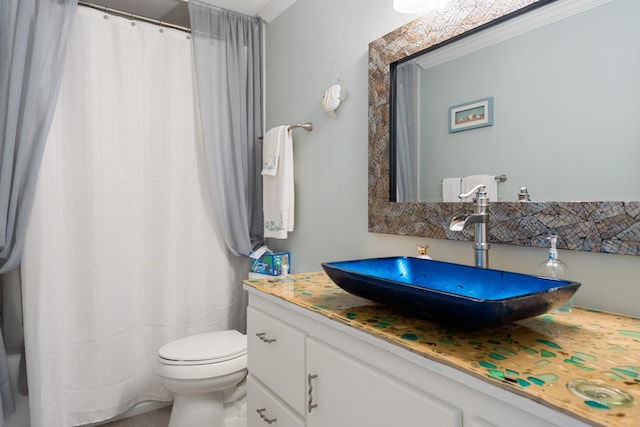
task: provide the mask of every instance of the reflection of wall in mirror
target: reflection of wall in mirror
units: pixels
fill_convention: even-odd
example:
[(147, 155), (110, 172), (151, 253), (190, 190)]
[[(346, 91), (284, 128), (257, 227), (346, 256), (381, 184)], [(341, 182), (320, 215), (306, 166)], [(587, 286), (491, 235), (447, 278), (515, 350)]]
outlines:
[[(631, 177), (640, 154), (640, 127), (633, 126), (636, 100), (630, 93), (640, 93), (640, 56), (627, 43), (640, 40), (640, 30), (635, 17), (640, 15), (640, 3), (635, 0), (617, 0), (586, 11), (422, 72), (419, 87), (424, 101), (420, 106), (420, 131), (422, 147), (420, 151), (420, 201), (441, 201), (441, 181), (443, 177), (479, 174), (508, 174), (509, 181), (499, 186), (499, 201), (515, 201), (521, 185), (530, 189), (534, 201), (583, 200), (640, 200), (640, 179)], [(491, 94), (499, 103), (494, 112), (500, 121), (499, 125), (466, 132), (448, 133), (448, 107)], [(469, 70), (473, 70), (474, 79), (468, 79)]]

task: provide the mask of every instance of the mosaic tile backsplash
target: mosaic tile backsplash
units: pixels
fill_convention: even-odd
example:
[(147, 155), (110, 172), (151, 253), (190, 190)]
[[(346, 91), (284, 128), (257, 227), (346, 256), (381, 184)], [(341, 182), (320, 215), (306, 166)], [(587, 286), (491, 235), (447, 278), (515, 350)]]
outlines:
[[(347, 293), (335, 285), (323, 271), (279, 278), (244, 281), (246, 285), (290, 302), (444, 364), (591, 424), (605, 426), (640, 426), (640, 319), (575, 307), (572, 313), (547, 314), (517, 322), (497, 329), (471, 332), (408, 315)], [(569, 382), (582, 379), (617, 389), (634, 401), (619, 406), (577, 396), (566, 388)]]
[[(447, 8), (419, 18), (370, 43), (368, 68), (369, 78), (369, 202), (368, 207), (369, 231), (379, 233), (416, 236), (456, 240), (474, 240), (471, 232), (452, 232), (448, 230), (449, 223), (454, 216), (472, 212), (471, 203), (393, 203), (389, 201), (389, 110), (390, 64), (402, 58), (439, 44), (468, 31), (537, 3), (536, 0), (456, 0), (449, 2)], [(561, 249), (629, 255), (640, 255), (640, 201), (604, 201), (599, 202), (539, 202), (531, 203), (503, 202), (491, 203), (488, 239), (493, 243), (540, 247), (547, 247), (546, 237), (552, 233), (562, 236), (557, 246)]]

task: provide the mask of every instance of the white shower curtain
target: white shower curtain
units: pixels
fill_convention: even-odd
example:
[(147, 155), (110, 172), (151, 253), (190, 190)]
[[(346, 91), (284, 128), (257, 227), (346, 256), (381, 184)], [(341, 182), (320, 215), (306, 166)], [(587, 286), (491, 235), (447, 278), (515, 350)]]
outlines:
[(25, 340), (32, 426), (71, 426), (107, 419), (145, 400), (168, 400), (172, 396), (162, 388), (156, 372), (158, 347), (179, 337), (207, 331), (234, 328), (243, 330), (245, 300), (240, 284), (248, 268), (246, 261), (229, 253), (216, 228), (202, 168), (192, 80), (191, 42), (185, 33), (112, 16), (87, 8), (79, 8), (74, 24), (59, 101), (44, 156), (22, 264)]

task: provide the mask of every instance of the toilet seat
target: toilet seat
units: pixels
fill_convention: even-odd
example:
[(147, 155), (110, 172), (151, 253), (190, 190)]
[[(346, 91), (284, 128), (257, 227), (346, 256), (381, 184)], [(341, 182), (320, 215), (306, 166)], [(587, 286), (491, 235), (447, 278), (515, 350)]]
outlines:
[(200, 334), (180, 339), (167, 344), (159, 349), (159, 355), (161, 363), (169, 365), (176, 365), (183, 366), (217, 364), (240, 358), (246, 355), (247, 351), (246, 336), (235, 330), (227, 330)]

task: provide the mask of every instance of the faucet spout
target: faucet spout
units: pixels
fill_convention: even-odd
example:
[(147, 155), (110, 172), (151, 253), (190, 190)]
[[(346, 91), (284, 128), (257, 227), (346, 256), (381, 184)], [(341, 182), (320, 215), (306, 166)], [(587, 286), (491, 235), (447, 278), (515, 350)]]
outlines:
[(488, 268), (489, 264), (488, 256), (489, 246), (487, 235), (487, 230), (489, 219), (489, 200), (486, 194), (486, 187), (483, 185), (478, 185), (468, 193), (459, 195), (461, 199), (465, 198), (476, 192), (476, 197), (474, 201), (474, 214), (456, 216), (452, 220), (449, 227), (451, 231), (461, 231), (473, 224), (475, 226), (474, 249), (474, 257), (476, 267), (483, 268)]
[(453, 231), (462, 231), (465, 227), (465, 222), (468, 217), (468, 215), (460, 215), (462, 216), (457, 216), (453, 218), (450, 224), (449, 229)]
[(476, 213), (468, 215), (462, 215), (454, 217), (451, 222), (449, 228), (453, 231), (461, 231), (469, 227), (470, 225), (475, 224), (488, 223), (488, 213), (474, 214)]

